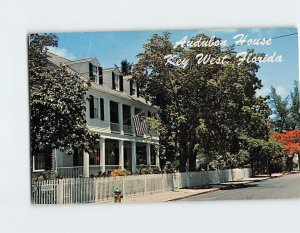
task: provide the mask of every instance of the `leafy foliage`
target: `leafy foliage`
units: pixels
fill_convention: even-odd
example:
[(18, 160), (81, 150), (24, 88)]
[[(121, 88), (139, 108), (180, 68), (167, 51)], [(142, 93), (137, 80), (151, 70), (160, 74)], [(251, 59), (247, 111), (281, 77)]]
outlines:
[(290, 94), (290, 96), (289, 96), (284, 99), (279, 95), (277, 93), (275, 88), (271, 87), (270, 99), (270, 103), (272, 107), (272, 110), (275, 116), (275, 117), (271, 119), (272, 122), (275, 126), (275, 130), (278, 131), (289, 130), (293, 130), (299, 128), (300, 128), (300, 109), (299, 104), (300, 106), (299, 97), (299, 85), (297, 81), (295, 81), (294, 84), (294, 89)]
[(264, 173), (269, 172), (269, 173), (277, 171), (282, 171), (282, 159), (281, 159), (284, 155), (284, 149), (281, 143), (278, 142), (272, 139), (266, 140), (249, 138), (245, 137), (247, 138), (243, 138), (244, 149), (245, 147), (249, 153), (250, 157), (250, 161), (253, 172), (253, 174), (258, 173)]
[[(169, 33), (161, 35), (154, 34), (144, 46), (144, 51), (138, 55), (139, 60), (133, 69), (133, 78), (139, 82), (141, 89), (141, 95), (153, 104), (159, 107), (159, 118), (161, 125), (159, 131), (164, 159), (163, 164), (167, 161), (179, 160), (179, 171), (196, 170), (196, 155), (202, 151), (206, 158), (208, 163), (216, 159), (216, 154), (223, 156), (230, 154), (237, 154), (239, 150), (239, 136), (244, 135), (255, 138), (267, 139), (269, 135), (269, 130), (267, 118), (271, 113), (265, 98), (255, 96), (256, 90), (262, 87), (261, 82), (256, 76), (259, 66), (254, 63), (244, 63), (239, 66), (235, 51), (231, 47), (223, 50), (219, 47), (195, 47), (188, 49), (179, 47), (173, 48)], [(196, 65), (194, 59), (199, 53), (208, 54), (217, 57), (228, 56), (228, 64)], [(167, 64), (164, 57), (169, 54), (178, 54), (182, 59), (190, 57), (190, 64), (184, 69)], [(201, 37), (207, 39), (211, 38), (203, 34), (199, 34), (193, 38), (194, 42)]]
[(50, 66), (47, 57), (47, 46), (57, 46), (57, 37), (52, 34), (31, 34), (29, 37), (29, 78), (30, 94), (29, 98), (30, 102), (30, 122), (31, 156), (42, 153), (49, 157), (53, 148), (57, 148), (70, 153), (73, 148), (81, 149), (91, 153), (95, 152), (95, 147), (97, 136), (90, 133), (87, 128), (85, 117), (85, 96), (89, 83), (82, 79), (76, 74), (65, 67), (56, 67)]
[(283, 144), (285, 149), (288, 154), (292, 155), (298, 152), (300, 152), (300, 130), (291, 130), (293, 131), (280, 132), (276, 132), (273, 136), (274, 140), (275, 140), (280, 143)]

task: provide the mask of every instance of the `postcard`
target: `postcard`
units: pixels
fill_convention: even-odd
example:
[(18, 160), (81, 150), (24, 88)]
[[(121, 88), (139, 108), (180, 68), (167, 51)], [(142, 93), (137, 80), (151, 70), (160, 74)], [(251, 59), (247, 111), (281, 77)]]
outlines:
[(238, 28), (144, 31), (33, 33), (28, 35), (29, 102), (30, 118), (30, 150), (31, 194), (32, 204), (132, 203), (227, 200), (247, 200), (300, 198), (300, 188), (299, 184), (300, 130), (298, 47), (298, 28)]

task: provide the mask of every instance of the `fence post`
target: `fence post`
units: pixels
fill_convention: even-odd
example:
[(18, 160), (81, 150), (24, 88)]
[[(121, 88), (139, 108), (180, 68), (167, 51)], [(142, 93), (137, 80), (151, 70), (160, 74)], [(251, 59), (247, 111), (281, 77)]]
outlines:
[(97, 178), (94, 177), (94, 183), (95, 197), (94, 196), (95, 200), (94, 200), (96, 204), (98, 200), (98, 185)]
[(57, 187), (57, 204), (63, 204), (63, 180), (58, 180)]
[[(122, 178), (122, 187), (123, 197), (125, 197), (126, 196), (125, 191), (125, 180), (126, 179)], [(126, 176), (125, 175), (125, 177), (126, 177)]]
[(147, 183), (146, 180), (146, 176), (144, 174), (144, 197), (146, 194), (147, 188), (146, 187)]

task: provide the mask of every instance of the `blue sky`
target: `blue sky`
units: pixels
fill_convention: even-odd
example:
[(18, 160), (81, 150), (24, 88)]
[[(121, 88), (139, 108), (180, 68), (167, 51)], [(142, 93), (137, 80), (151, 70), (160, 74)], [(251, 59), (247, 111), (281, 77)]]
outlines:
[[(59, 44), (57, 48), (51, 48), (50, 51), (59, 55), (63, 56), (72, 60), (90, 57), (96, 57), (104, 68), (111, 67), (115, 64), (119, 65), (121, 60), (125, 59), (135, 63), (137, 60), (136, 55), (143, 50), (143, 45), (154, 32), (161, 33), (164, 31), (133, 31), (131, 32), (109, 32), (57, 33), (59, 40)], [(244, 51), (248, 48), (254, 48), (256, 52), (262, 52), (270, 55), (274, 52), (283, 56), (283, 63), (260, 63), (261, 67), (257, 75), (261, 79), (264, 86), (258, 93), (264, 95), (269, 93), (271, 84), (277, 89), (278, 93), (285, 97), (288, 95), (293, 86), (293, 80), (299, 80), (298, 59), (298, 35), (294, 35), (272, 40), (271, 46), (242, 46), (236, 47), (236, 51)], [(193, 30), (171, 30), (171, 39), (174, 44), (186, 35), (189, 39), (198, 33), (204, 33), (211, 36), (215, 36), (228, 41), (228, 45), (234, 43), (233, 37), (238, 34), (242, 33), (248, 36), (248, 39), (261, 38), (272, 38), (297, 32), (297, 28), (253, 28), (249, 29), (221, 29), (203, 30), (199, 29)]]

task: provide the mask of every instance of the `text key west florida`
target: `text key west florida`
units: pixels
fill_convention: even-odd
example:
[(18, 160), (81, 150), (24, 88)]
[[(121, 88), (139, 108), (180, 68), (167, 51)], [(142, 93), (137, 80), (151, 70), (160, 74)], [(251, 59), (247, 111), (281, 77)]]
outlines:
[[(234, 29), (210, 29), (116, 32), (44, 33), (28, 34), (28, 42), (30, 130), (31, 194), (33, 204), (118, 203), (216, 200), (239, 199), (265, 199), (300, 198), (299, 174), (300, 132), (298, 51), (298, 32), (296, 28), (238, 28)], [(270, 189), (270, 185), (281, 187), (277, 191)]]

